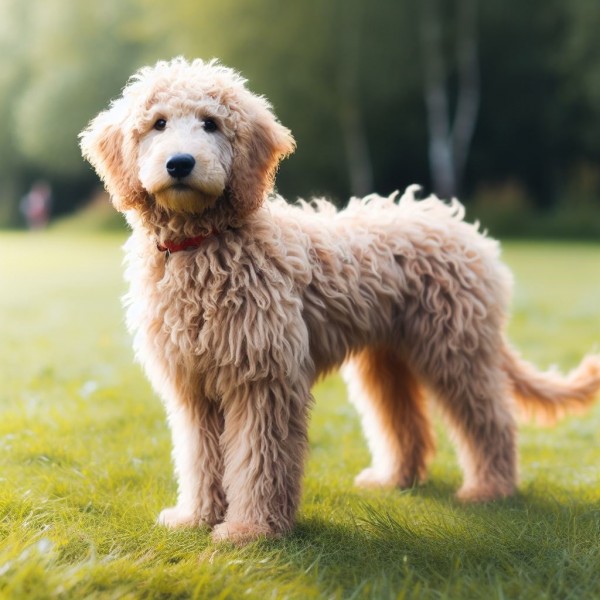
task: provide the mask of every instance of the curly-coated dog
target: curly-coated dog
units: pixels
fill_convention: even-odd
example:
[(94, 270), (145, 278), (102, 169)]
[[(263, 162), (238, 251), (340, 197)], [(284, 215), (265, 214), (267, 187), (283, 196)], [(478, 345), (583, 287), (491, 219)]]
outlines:
[(246, 89), (244, 78), (218, 63), (177, 59), (138, 71), (120, 97), (81, 134), (82, 151), (104, 181), (116, 208), (125, 213), (133, 232), (127, 244), (128, 324), (134, 334), (136, 355), (165, 404), (172, 433), (178, 488), (177, 506), (163, 510), (158, 521), (170, 527), (207, 525), (213, 527), (213, 539), (242, 542), (291, 530), (300, 498), (312, 385), (319, 376), (342, 365), (372, 453), (372, 465), (355, 479), (360, 486), (410, 486), (424, 478), (434, 443), (425, 394), (431, 391), (453, 431), (464, 476), (459, 498), (481, 502), (513, 494), (517, 480), (515, 403), (551, 417), (591, 402), (600, 388), (600, 357), (590, 355), (570, 376), (539, 372), (521, 360), (507, 342), (504, 332), (512, 275), (500, 261), (498, 245), (463, 220), (464, 211), (458, 202), (447, 204), (433, 197), (418, 201), (411, 187), (402, 197), (353, 199), (340, 213), (326, 201), (291, 206), (271, 195), (277, 163), (296, 146), (290, 132), (277, 121), (268, 102)]

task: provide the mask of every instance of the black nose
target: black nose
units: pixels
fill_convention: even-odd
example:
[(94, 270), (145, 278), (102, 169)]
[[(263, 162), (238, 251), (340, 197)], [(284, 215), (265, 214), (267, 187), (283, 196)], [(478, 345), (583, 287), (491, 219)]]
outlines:
[(181, 179), (190, 174), (195, 165), (195, 160), (193, 156), (189, 154), (176, 154), (169, 158), (166, 163), (166, 168), (170, 176), (177, 179)]

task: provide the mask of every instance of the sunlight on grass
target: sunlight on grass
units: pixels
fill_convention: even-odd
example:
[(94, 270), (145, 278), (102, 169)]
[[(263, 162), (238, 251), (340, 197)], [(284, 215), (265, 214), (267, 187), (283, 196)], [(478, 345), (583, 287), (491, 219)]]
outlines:
[[(337, 375), (317, 385), (303, 500), (297, 529), (283, 540), (257, 542), (243, 549), (211, 545), (206, 530), (170, 532), (153, 524), (160, 509), (174, 501), (169, 435), (161, 406), (133, 359), (118, 297), (125, 291), (121, 276), (121, 234), (81, 235), (60, 231), (41, 235), (0, 234), (0, 437), (0, 597), (13, 598), (495, 598), (600, 597), (600, 489), (599, 406), (586, 416), (569, 418), (553, 429), (522, 428), (521, 438), (521, 487), (515, 498), (483, 506), (464, 507), (451, 496), (460, 483), (460, 472), (444, 428), (437, 419), (438, 449), (428, 483), (416, 490), (369, 492), (353, 488), (352, 479), (370, 461), (358, 421)], [(545, 367), (556, 362), (563, 370), (574, 366), (584, 351), (600, 350), (600, 245), (507, 244), (504, 256), (514, 270), (517, 284), (510, 335), (526, 357)]]

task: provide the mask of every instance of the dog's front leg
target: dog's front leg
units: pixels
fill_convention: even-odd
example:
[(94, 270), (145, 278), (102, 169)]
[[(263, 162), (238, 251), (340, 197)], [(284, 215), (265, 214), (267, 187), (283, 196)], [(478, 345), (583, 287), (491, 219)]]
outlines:
[(178, 484), (178, 492), (177, 505), (163, 510), (159, 516), (158, 522), (171, 528), (204, 525), (212, 526), (223, 520), (226, 508), (226, 501), (221, 481), (222, 475), (222, 457), (220, 445), (220, 438), (223, 428), (223, 415), (217, 403), (205, 401), (200, 404), (178, 403), (168, 407), (168, 417), (173, 439), (173, 457)]
[(310, 391), (306, 381), (298, 382), (294, 385), (275, 379), (241, 384), (234, 389), (229, 397), (224, 397), (225, 427), (223, 438), (224, 464), (223, 485), (227, 496), (228, 508), (224, 522), (214, 528), (213, 537), (215, 541), (228, 540), (238, 543), (245, 543), (263, 536), (277, 536), (292, 529), (301, 493), (301, 480), (307, 446), (307, 414), (310, 403)]

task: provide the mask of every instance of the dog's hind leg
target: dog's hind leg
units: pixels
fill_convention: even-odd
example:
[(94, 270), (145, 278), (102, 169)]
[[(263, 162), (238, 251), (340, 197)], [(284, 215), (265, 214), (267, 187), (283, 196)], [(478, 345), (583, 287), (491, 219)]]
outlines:
[(173, 457), (178, 484), (178, 492), (177, 505), (163, 510), (158, 519), (159, 523), (172, 528), (203, 525), (212, 526), (223, 520), (226, 509), (226, 501), (221, 481), (223, 465), (220, 438), (223, 428), (223, 416), (219, 408), (215, 403), (204, 401), (200, 403), (184, 402), (173, 403), (168, 409), (168, 418), (173, 440)]
[(409, 487), (425, 479), (428, 459), (434, 450), (434, 440), (427, 412), (427, 406), (420, 384), (407, 364), (389, 347), (367, 348), (355, 355), (346, 364), (342, 372), (348, 386), (350, 399), (361, 415), (363, 429), (372, 455), (372, 465), (357, 476), (355, 481), (356, 485), (367, 487)]
[(448, 352), (443, 360), (438, 360), (435, 368), (434, 387), (438, 398), (453, 431), (460, 463), (464, 474), (464, 483), (457, 495), (459, 499), (466, 501), (486, 501), (511, 495), (515, 490), (517, 482), (517, 461), (516, 430), (505, 373), (497, 363), (497, 358), (481, 349), (472, 355)]

